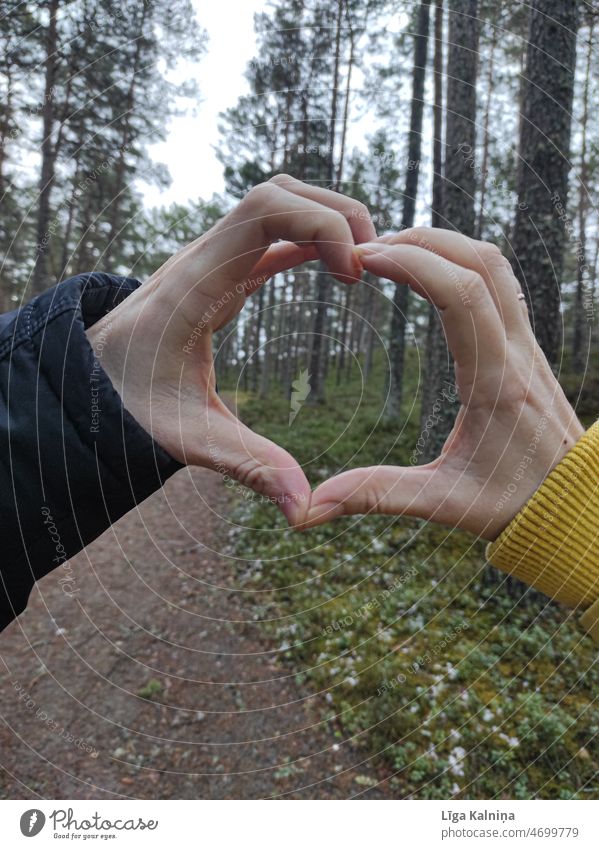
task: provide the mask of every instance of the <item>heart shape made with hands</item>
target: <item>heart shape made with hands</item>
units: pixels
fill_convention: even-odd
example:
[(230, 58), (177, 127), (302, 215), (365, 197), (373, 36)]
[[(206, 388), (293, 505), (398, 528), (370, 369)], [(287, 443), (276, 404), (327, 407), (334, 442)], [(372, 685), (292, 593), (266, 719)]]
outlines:
[(355, 254), (355, 244), (377, 237), (365, 205), (335, 192), (307, 185), (283, 174), (255, 188), (208, 232), (175, 254), (108, 315), (87, 331), (92, 346), (102, 340), (102, 364), (127, 409), (164, 449), (182, 464), (204, 466), (225, 474), (276, 501), (294, 526), (306, 515), (311, 489), (301, 467), (288, 452), (246, 427), (227, 407), (216, 393), (212, 335), (233, 320), (244, 306), (247, 298), (275, 274), (317, 258), (342, 283), (358, 283), (362, 268)]
[[(525, 302), (518, 298), (520, 288), (509, 263), (495, 247), (444, 229), (418, 228), (378, 237), (366, 207), (351, 198), (280, 175), (250, 191), (241, 203), (208, 232), (177, 253), (113, 311), (87, 331), (91, 341), (102, 339), (102, 363), (129, 412), (174, 458), (185, 464), (204, 466), (226, 474), (276, 503), (294, 528), (305, 529), (343, 515), (377, 512), (411, 515), (462, 528), (493, 540), (583, 432), (533, 335)], [(212, 342), (214, 333), (234, 319), (251, 296), (275, 274), (317, 258), (342, 283), (358, 283), (363, 269), (411, 289), (437, 307), (454, 361), (460, 410), (440, 457), (427, 465), (409, 467), (381, 466), (345, 471), (312, 490), (302, 468), (289, 452), (248, 428), (228, 409), (216, 391)], [(512, 477), (541, 418), (544, 435), (505, 510), (497, 510), (498, 497)]]

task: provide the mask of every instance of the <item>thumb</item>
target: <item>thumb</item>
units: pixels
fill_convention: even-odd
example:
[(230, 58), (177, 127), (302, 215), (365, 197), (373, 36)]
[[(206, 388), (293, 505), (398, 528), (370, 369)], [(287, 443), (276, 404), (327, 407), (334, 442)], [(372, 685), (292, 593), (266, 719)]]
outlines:
[(437, 511), (444, 498), (441, 476), (435, 463), (424, 466), (414, 467), (375, 466), (350, 470), (328, 480), (319, 486), (312, 495), (310, 507), (301, 526), (303, 530), (345, 515), (364, 514), (379, 514), (408, 515), (428, 519), (434, 517), (438, 521)]
[(272, 502), (282, 511), (290, 525), (301, 525), (310, 503), (310, 485), (301, 467), (291, 454), (268, 439), (254, 432), (227, 410), (224, 415), (220, 412), (210, 416), (208, 435), (208, 450), (209, 466), (223, 475), (227, 475)]
[(318, 259), (319, 255), (315, 245), (297, 245), (293, 242), (281, 241), (270, 246), (253, 268), (249, 276), (244, 282), (245, 291), (247, 295), (252, 294), (277, 273), (293, 268), (305, 262)]

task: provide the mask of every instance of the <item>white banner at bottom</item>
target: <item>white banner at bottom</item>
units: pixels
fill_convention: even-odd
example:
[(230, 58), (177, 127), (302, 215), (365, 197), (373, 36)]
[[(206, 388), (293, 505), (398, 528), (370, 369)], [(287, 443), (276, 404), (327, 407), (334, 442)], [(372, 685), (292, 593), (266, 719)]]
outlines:
[(245, 849), (297, 849), (328, 847), (356, 849), (379, 845), (387, 849), (416, 846), (424, 848), (470, 846), (479, 849), (499, 847), (596, 849), (599, 845), (599, 801), (501, 801), (497, 802), (387, 801), (189, 801), (85, 800), (59, 801), (0, 801), (0, 830), (3, 847), (60, 845), (67, 843), (128, 846), (227, 847), (239, 846)]

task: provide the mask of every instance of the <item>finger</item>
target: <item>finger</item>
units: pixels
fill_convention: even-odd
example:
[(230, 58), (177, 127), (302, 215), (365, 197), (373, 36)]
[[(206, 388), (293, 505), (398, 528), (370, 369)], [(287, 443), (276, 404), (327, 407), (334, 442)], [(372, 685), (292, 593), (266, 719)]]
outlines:
[(228, 476), (251, 489), (274, 504), (282, 511), (290, 525), (295, 525), (303, 520), (309, 506), (311, 491), (309, 483), (301, 467), (289, 453), (271, 441), (253, 431), (235, 417), (220, 400), (216, 399), (208, 415), (208, 426), (207, 437), (209, 466), (224, 476)]
[(463, 267), (427, 250), (413, 245), (370, 243), (359, 247), (359, 254), (364, 268), (374, 274), (410, 286), (415, 292), (431, 301), (439, 309), (449, 347), (457, 364), (472, 372), (468, 377), (473, 378), (477, 365), (493, 368), (505, 358), (505, 331), (490, 294), (482, 278), (478, 273)]
[(355, 245), (353, 235), (347, 219), (338, 211), (284, 189), (270, 181), (251, 190), (243, 201), (210, 232), (209, 237), (195, 245), (198, 269), (204, 272), (204, 286), (216, 286), (215, 290), (205, 292), (213, 297), (222, 295), (231, 281), (246, 279), (271, 244), (280, 239), (293, 242), (304, 247), (313, 246), (331, 273), (344, 282), (357, 282), (363, 268), (354, 253)]
[(433, 518), (437, 521), (444, 521), (439, 516), (439, 510), (445, 498), (446, 490), (442, 475), (435, 464), (410, 468), (387, 466), (376, 466), (350, 470), (328, 480), (319, 486), (312, 494), (310, 507), (300, 529), (306, 529), (342, 516), (375, 513), (416, 516), (425, 519)]
[(412, 244), (438, 254), (450, 261), (470, 269), (480, 274), (486, 284), (503, 323), (509, 335), (530, 337), (531, 330), (527, 312), (522, 310), (522, 300), (517, 298), (521, 288), (510, 263), (495, 245), (468, 237), (458, 232), (439, 228), (417, 227), (379, 237), (385, 244)]
[(291, 242), (278, 242), (271, 246), (256, 264), (248, 277), (244, 282), (245, 293), (249, 295), (256, 291), (274, 275), (281, 272), (318, 258), (318, 252), (313, 245), (301, 246)]
[(286, 174), (279, 174), (272, 178), (272, 182), (288, 191), (296, 193), (301, 196), (338, 211), (344, 215), (349, 225), (356, 243), (366, 242), (376, 238), (377, 234), (368, 209), (364, 204), (346, 195), (326, 189), (307, 184)]

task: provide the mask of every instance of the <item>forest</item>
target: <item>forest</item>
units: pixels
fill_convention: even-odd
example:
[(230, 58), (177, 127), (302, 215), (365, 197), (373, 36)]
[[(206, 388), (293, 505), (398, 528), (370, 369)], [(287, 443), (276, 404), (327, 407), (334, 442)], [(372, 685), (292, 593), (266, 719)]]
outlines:
[[(510, 261), (526, 297), (536, 338), (583, 424), (590, 425), (599, 414), (599, 355), (595, 342), (595, 293), (599, 254), (598, 70), (599, 8), (593, 0), (270, 0), (254, 18), (256, 51), (245, 72), (245, 91), (219, 114), (217, 157), (222, 169), (224, 191), (188, 202), (148, 207), (140, 185), (169, 186), (169, 168), (149, 155), (151, 146), (169, 139), (169, 120), (202, 104), (202, 92), (191, 82), (173, 82), (173, 70), (182, 59), (200, 63), (211, 49), (201, 5), (187, 0), (5, 0), (0, 17), (0, 305), (4, 313), (75, 273), (99, 269), (144, 280), (174, 252), (206, 231), (254, 186), (282, 173), (350, 195), (367, 204), (379, 235), (421, 225), (452, 229), (496, 244)], [(301, 534), (283, 533), (283, 517), (270, 505), (230, 481), (224, 483), (230, 519), (226, 542), (233, 586), (244, 594), (262, 636), (289, 677), (318, 697), (316, 713), (337, 741), (353, 740), (379, 772), (357, 771), (351, 792), (367, 794), (384, 777), (387, 796), (405, 798), (597, 798), (599, 759), (595, 653), (556, 604), (486, 563), (483, 543), (459, 531), (404, 517), (372, 516), (342, 520)], [(458, 412), (454, 370), (437, 310), (404, 287), (366, 273), (358, 286), (343, 286), (314, 261), (275, 276), (213, 340), (219, 391), (234, 401), (242, 420), (293, 452), (314, 484), (351, 466), (379, 463), (419, 464), (437, 457)], [(141, 697), (159, 703), (165, 692), (161, 674), (152, 672)], [(290, 756), (278, 781), (300, 784), (301, 769)]]

